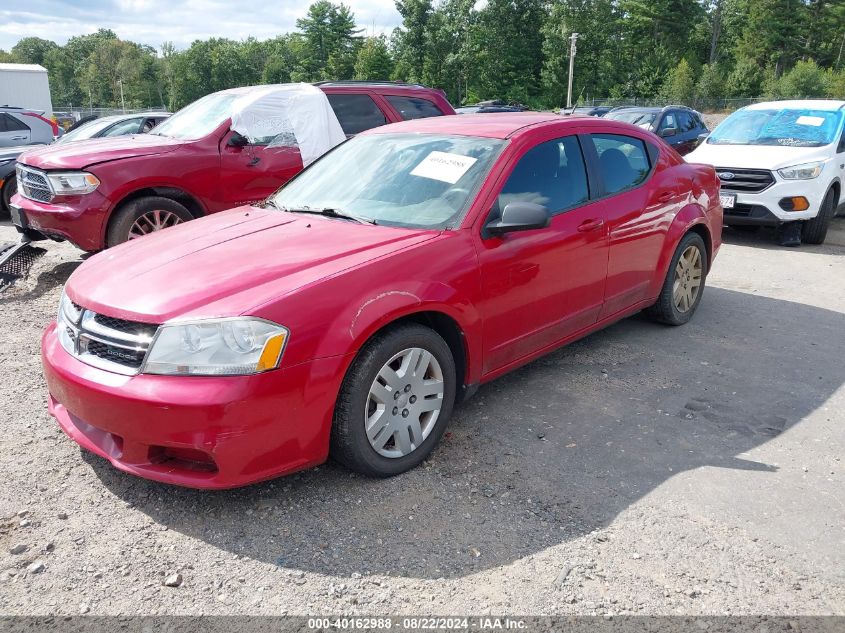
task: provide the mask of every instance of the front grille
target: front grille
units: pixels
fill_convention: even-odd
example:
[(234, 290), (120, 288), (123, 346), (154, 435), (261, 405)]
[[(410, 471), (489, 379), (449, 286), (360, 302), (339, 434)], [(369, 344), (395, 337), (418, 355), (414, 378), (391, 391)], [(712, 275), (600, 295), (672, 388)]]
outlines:
[(738, 203), (732, 208), (726, 209), (724, 211), (724, 215), (736, 216), (741, 217), (749, 217), (752, 213), (754, 206), (755, 205), (751, 205)]
[(151, 338), (155, 333), (157, 329), (157, 325), (131, 321), (115, 318), (100, 314), (95, 314), (94, 321), (105, 328), (114, 330), (134, 336), (145, 336)]
[(54, 196), (53, 192), (45, 173), (42, 171), (31, 168), (18, 163), (16, 167), (16, 173), (18, 189), (23, 196), (30, 199), (41, 202), (51, 202)]
[(107, 370), (127, 375), (134, 375), (140, 370), (158, 327), (157, 325), (120, 319), (96, 313), (74, 305), (80, 312), (76, 321), (72, 321), (73, 316), (60, 314), (60, 327), (64, 328), (64, 335), (59, 338), (64, 349), (85, 363)]
[(716, 170), (721, 182), (721, 190), (726, 191), (745, 193), (757, 193), (762, 191), (774, 184), (775, 179), (771, 171), (758, 169), (753, 169), (722, 167), (717, 167)]
[(87, 340), (86, 347), (87, 353), (104, 360), (116, 363), (123, 366), (135, 369), (140, 368), (147, 350), (129, 350), (96, 340), (82, 339)]

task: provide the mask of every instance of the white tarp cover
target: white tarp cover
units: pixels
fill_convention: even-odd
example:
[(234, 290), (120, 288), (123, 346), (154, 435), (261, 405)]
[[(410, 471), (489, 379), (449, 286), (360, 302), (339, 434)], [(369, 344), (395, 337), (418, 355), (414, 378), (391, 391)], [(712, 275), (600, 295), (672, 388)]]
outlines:
[(259, 141), (269, 146), (298, 145), (304, 167), (308, 165), (335, 146), (344, 141), (346, 137), (324, 92), (315, 86), (304, 83), (252, 87), (234, 101), (232, 111), (232, 129), (253, 142)]

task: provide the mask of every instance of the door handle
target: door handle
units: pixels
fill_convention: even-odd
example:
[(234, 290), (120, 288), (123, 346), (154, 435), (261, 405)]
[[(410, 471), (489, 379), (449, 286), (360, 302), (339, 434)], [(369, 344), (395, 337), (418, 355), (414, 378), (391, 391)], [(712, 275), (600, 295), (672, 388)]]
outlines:
[(11, 140), (26, 140), (27, 137), (25, 136), (18, 136), (14, 137), (11, 137)]
[(587, 232), (595, 230), (603, 226), (605, 221), (602, 219), (588, 219), (581, 223), (577, 228), (578, 232)]
[(670, 201), (674, 195), (674, 192), (670, 191), (664, 191), (659, 194), (657, 198), (658, 201), (664, 203)]

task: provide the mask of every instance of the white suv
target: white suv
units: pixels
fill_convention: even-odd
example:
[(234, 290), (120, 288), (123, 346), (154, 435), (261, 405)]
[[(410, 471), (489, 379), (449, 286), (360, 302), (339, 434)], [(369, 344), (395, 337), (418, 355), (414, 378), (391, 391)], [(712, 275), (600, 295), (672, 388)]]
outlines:
[(760, 102), (736, 111), (719, 124), (701, 145), (686, 157), (686, 161), (714, 165), (721, 180), (721, 196), (725, 224), (745, 227), (780, 226), (782, 244), (790, 245), (823, 243), (830, 223), (840, 202), (845, 173), (845, 101), (821, 100)]

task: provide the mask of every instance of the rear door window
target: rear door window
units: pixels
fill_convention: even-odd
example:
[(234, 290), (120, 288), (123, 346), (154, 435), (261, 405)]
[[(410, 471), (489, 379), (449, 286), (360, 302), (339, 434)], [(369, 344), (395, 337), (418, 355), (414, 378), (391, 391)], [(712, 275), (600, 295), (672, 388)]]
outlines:
[(28, 131), (29, 129), (27, 126), (16, 118), (6, 113), (0, 113), (0, 131)]
[(387, 120), (384, 114), (370, 96), (365, 94), (346, 94), (339, 93), (326, 95), (334, 111), (345, 134), (352, 135), (386, 124)]
[(541, 143), (524, 154), (513, 169), (498, 198), (499, 213), (511, 202), (528, 202), (542, 205), (549, 209), (552, 214), (560, 213), (585, 203), (588, 199), (588, 185), (586, 169), (578, 138), (575, 135)]
[(697, 126), (693, 116), (689, 113), (685, 112), (677, 112), (678, 126), (679, 132), (683, 133), (693, 131)]
[(442, 116), (444, 113), (433, 102), (426, 99), (391, 95), (386, 95), (385, 97), (392, 107), (398, 111), (404, 120), (425, 118), (437, 116)]
[(640, 139), (623, 135), (605, 134), (590, 134), (598, 159), (598, 170), (602, 178), (606, 194), (615, 194), (637, 186), (646, 180), (649, 174), (651, 167), (645, 143)]

